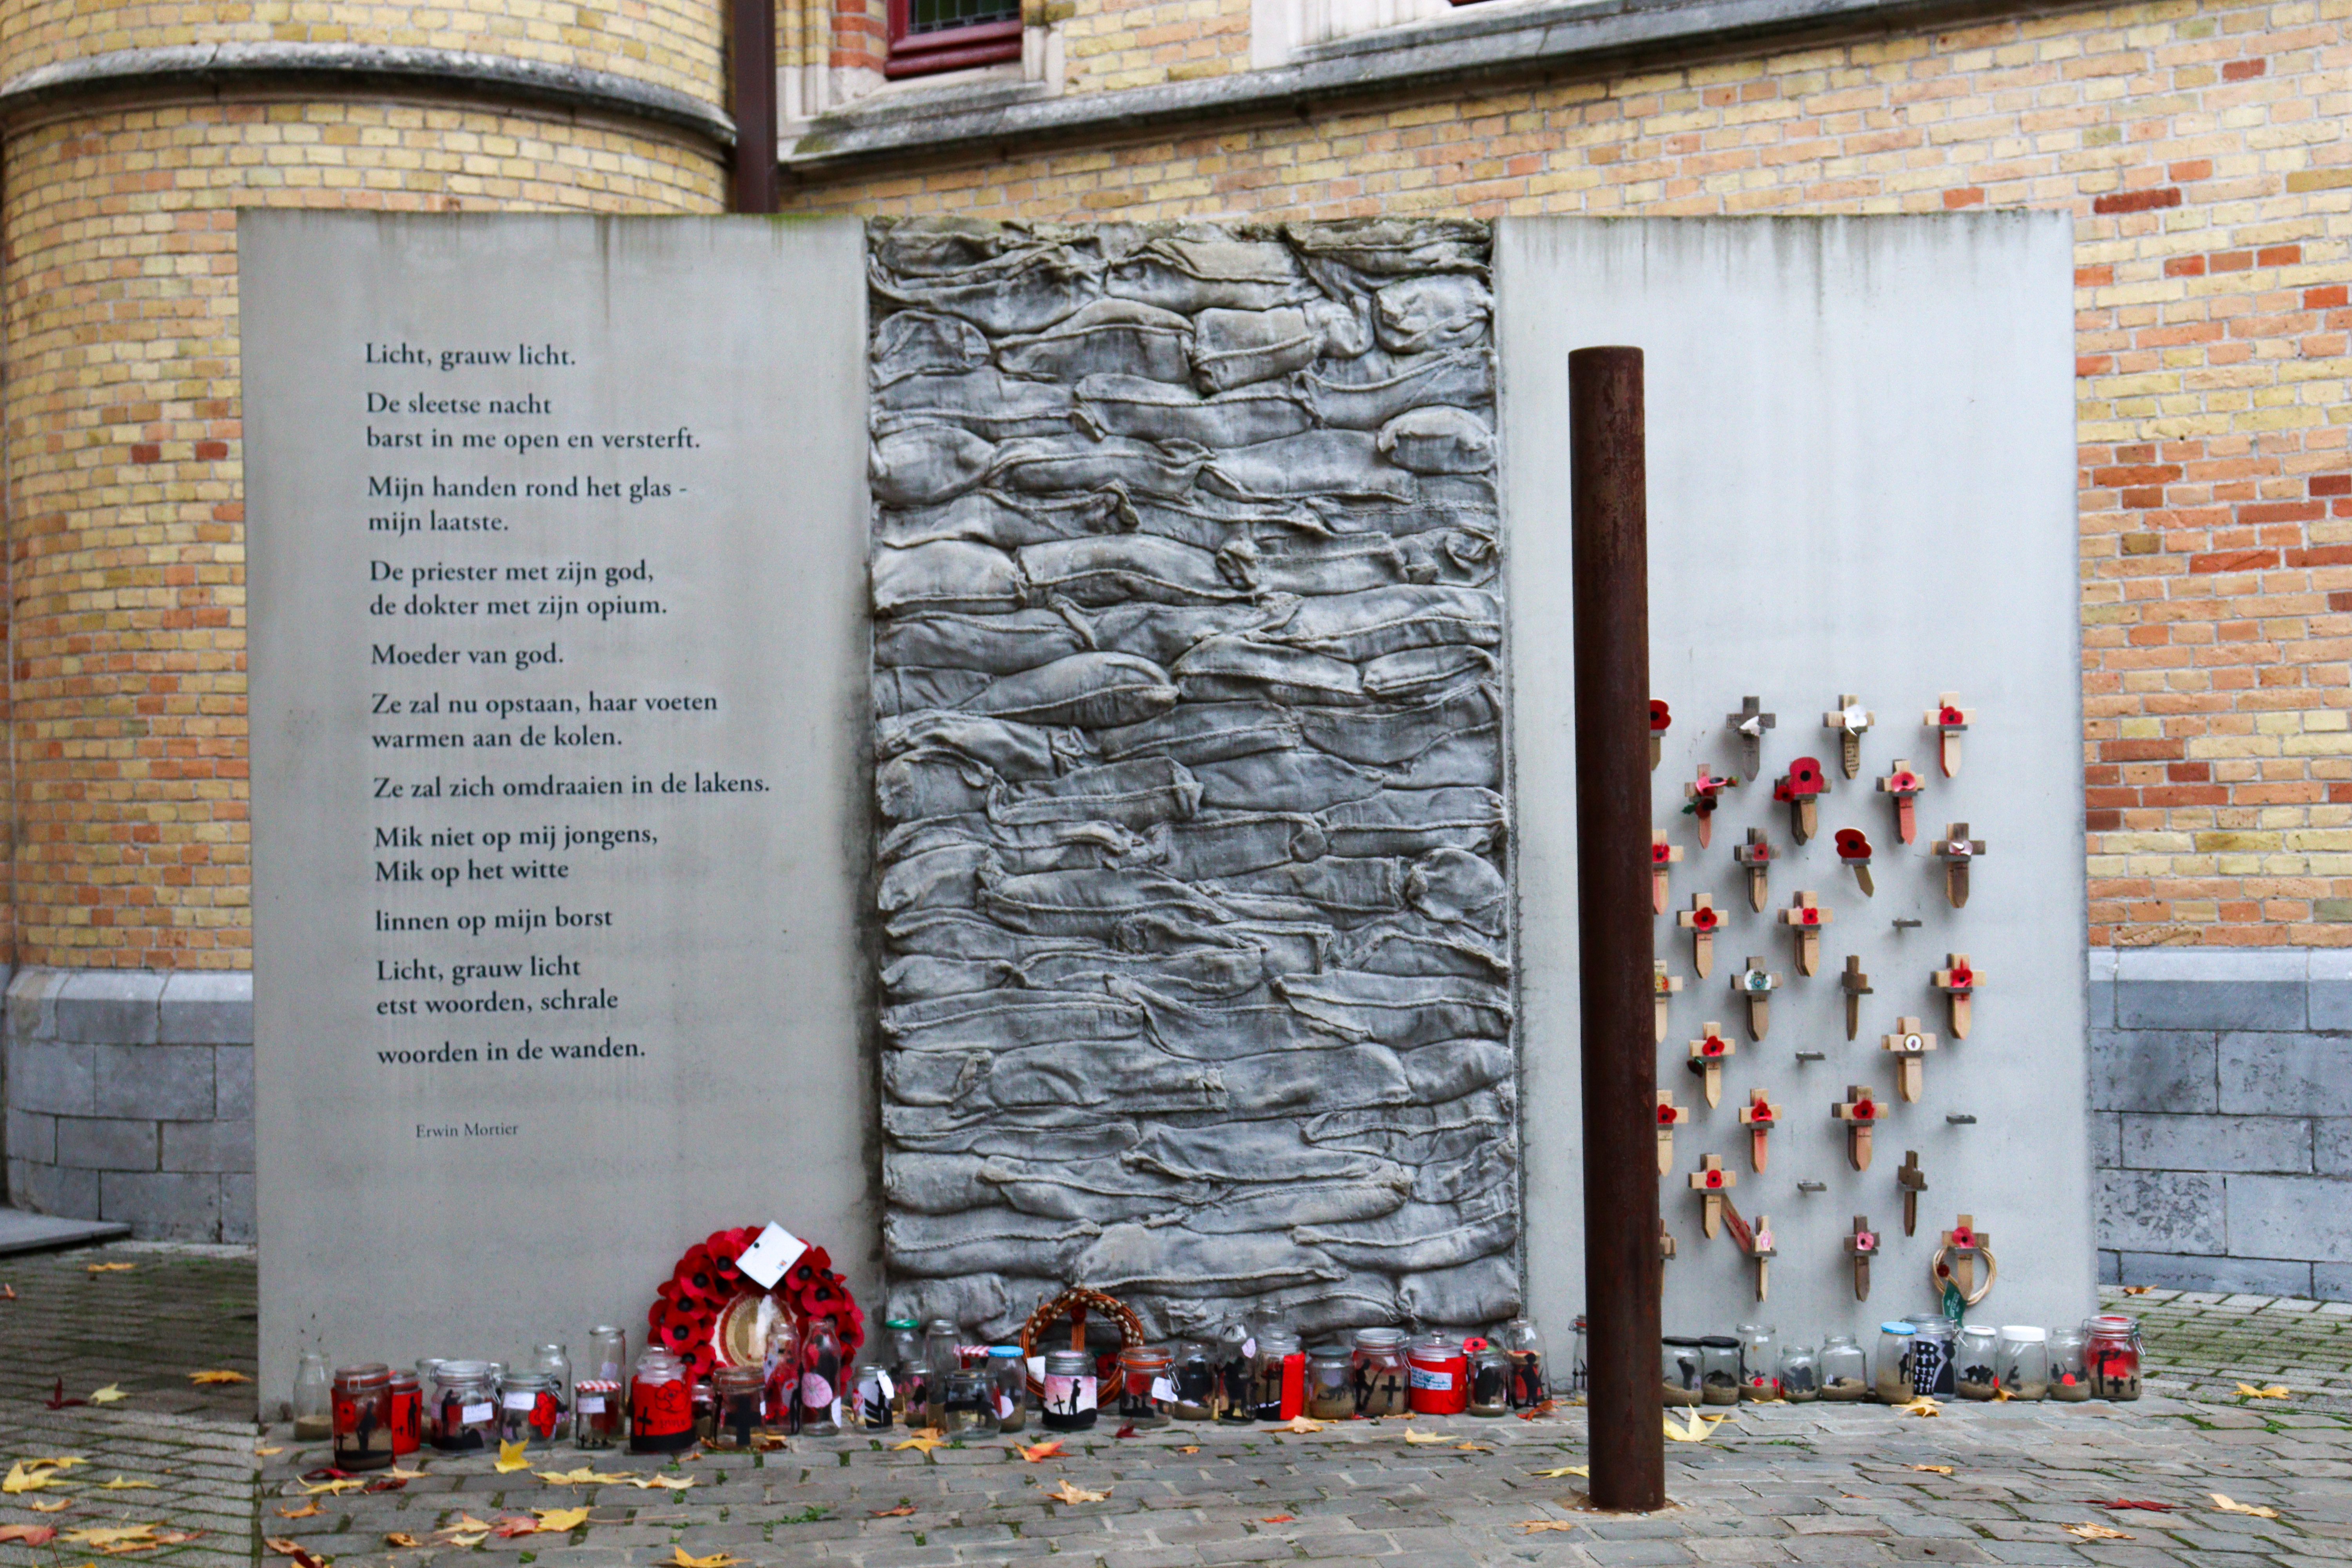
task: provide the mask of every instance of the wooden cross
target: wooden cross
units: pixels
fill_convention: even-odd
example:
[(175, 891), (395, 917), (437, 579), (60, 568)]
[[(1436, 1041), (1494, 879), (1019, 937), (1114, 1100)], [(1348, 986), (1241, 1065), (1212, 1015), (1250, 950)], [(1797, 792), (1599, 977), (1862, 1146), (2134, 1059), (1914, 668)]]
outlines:
[(1827, 776), (1817, 758), (1804, 756), (1793, 760), (1787, 773), (1774, 785), (1773, 799), (1790, 805), (1792, 833), (1797, 845), (1806, 844), (1818, 832), (1818, 798), (1829, 789)]
[(1703, 1195), (1703, 1236), (1712, 1239), (1717, 1233), (1727, 1190), (1737, 1184), (1737, 1173), (1725, 1169), (1720, 1156), (1710, 1153), (1703, 1157), (1700, 1169), (1690, 1173), (1687, 1178), (1688, 1187)]
[(1711, 845), (1711, 820), (1725, 788), (1738, 786), (1738, 775), (1714, 776), (1708, 765), (1702, 762), (1698, 765), (1696, 781), (1683, 785), (1687, 802), (1683, 811), (1696, 816), (1699, 841), (1703, 848)]
[(1971, 861), (1986, 852), (1985, 842), (1969, 838), (1969, 824), (1960, 822), (1948, 825), (1946, 838), (1932, 843), (1931, 851), (1945, 860), (1948, 900), (1951, 907), (1958, 909), (1966, 906), (1969, 891), (1969, 868)]
[(1841, 985), (1845, 996), (1845, 1012), (1847, 1037), (1850, 1042), (1857, 1038), (1861, 997), (1874, 994), (1866, 974), (1861, 968), (1861, 960), (1858, 954), (1849, 954), (1841, 979)]
[(1772, 851), (1763, 829), (1751, 827), (1748, 830), (1746, 845), (1734, 847), (1735, 859), (1748, 870), (1751, 908), (1758, 913), (1764, 911), (1769, 895), (1768, 880)]
[(1874, 1091), (1868, 1085), (1851, 1085), (1848, 1089), (1849, 1100), (1833, 1104), (1833, 1118), (1846, 1123), (1850, 1162), (1856, 1172), (1867, 1170), (1872, 1158), (1872, 1130), (1878, 1116), (1879, 1107), (1874, 1097)]
[(1660, 765), (1664, 734), (1671, 725), (1671, 713), (1669, 704), (1663, 700), (1653, 698), (1649, 704), (1649, 741), (1651, 770), (1654, 771)]
[(1960, 767), (1960, 733), (1974, 721), (1974, 710), (1958, 707), (1958, 692), (1948, 691), (1939, 694), (1937, 706), (1924, 712), (1923, 723), (1939, 733), (1939, 760), (1942, 772), (1947, 778), (1956, 776)]
[(1971, 968), (1967, 952), (1948, 953), (1948, 966), (1934, 973), (1933, 984), (1948, 994), (1951, 1032), (1957, 1039), (1967, 1039), (1971, 1023), (1971, 1001), (1973, 991), (1982, 979), (1981, 973)]
[(1942, 1234), (1942, 1240), (1947, 1250), (1947, 1264), (1951, 1280), (1964, 1299), (1975, 1296), (1975, 1268), (1980, 1250), (1990, 1246), (1990, 1234), (1976, 1230), (1970, 1214), (1958, 1215), (1955, 1227)]
[(1723, 914), (1713, 907), (1710, 894), (1700, 892), (1691, 895), (1691, 908), (1675, 915), (1677, 925), (1692, 932), (1694, 965), (1698, 975), (1703, 978), (1711, 975), (1714, 933), (1721, 928)]
[(1724, 1200), (1725, 1215), (1735, 1242), (1757, 1266), (1756, 1299), (1759, 1303), (1767, 1299), (1769, 1285), (1769, 1259), (1777, 1255), (1767, 1215), (1759, 1213), (1752, 1226), (1738, 1212), (1736, 1205), (1727, 1196)]
[(1823, 714), (1823, 726), (1840, 737), (1842, 769), (1848, 779), (1857, 778), (1861, 759), (1861, 736), (1874, 722), (1874, 715), (1862, 707), (1859, 695), (1840, 694), (1837, 710)]
[(1903, 1101), (1916, 1103), (1920, 1099), (1924, 1079), (1924, 1054), (1937, 1048), (1937, 1037), (1922, 1030), (1920, 1020), (1914, 1016), (1898, 1018), (1897, 1031), (1882, 1037), (1882, 1048), (1895, 1055), (1898, 1068), (1898, 1093)]
[(1924, 788), (1924, 777), (1912, 770), (1906, 759), (1897, 758), (1893, 763), (1890, 773), (1877, 781), (1877, 791), (1890, 795), (1894, 800), (1899, 841), (1907, 845), (1914, 841), (1916, 835), (1916, 816), (1913, 798)]
[(1769, 1100), (1765, 1089), (1758, 1088), (1751, 1090), (1751, 1103), (1738, 1112), (1738, 1120), (1750, 1130), (1751, 1170), (1759, 1174), (1766, 1171), (1769, 1160), (1769, 1134), (1780, 1119), (1780, 1108)]
[(1874, 887), (1871, 868), (1873, 848), (1865, 834), (1858, 828), (1848, 827), (1836, 830), (1833, 842), (1842, 864), (1853, 871), (1860, 888), (1867, 897), (1874, 897)]
[(1689, 1121), (1692, 1112), (1688, 1108), (1675, 1106), (1671, 1089), (1655, 1090), (1656, 1107), (1657, 1170), (1662, 1176), (1670, 1173), (1673, 1165), (1673, 1140), (1675, 1128)]
[(1776, 715), (1761, 710), (1759, 699), (1754, 695), (1744, 695), (1740, 710), (1726, 714), (1726, 721), (1740, 739), (1744, 776), (1753, 779), (1760, 776), (1760, 750), (1763, 731), (1776, 727)]
[(1796, 939), (1798, 972), (1802, 975), (1810, 977), (1818, 972), (1822, 930), (1834, 918), (1832, 910), (1820, 905), (1817, 895), (1809, 889), (1795, 893), (1792, 904), (1780, 911), (1780, 920), (1791, 928)]
[(1655, 1042), (1662, 1045), (1667, 1037), (1669, 1005), (1671, 996), (1684, 990), (1685, 981), (1681, 976), (1670, 974), (1666, 959), (1654, 960), (1654, 986)]
[(1927, 1183), (1916, 1151), (1906, 1151), (1906, 1162), (1896, 1172), (1898, 1185), (1903, 1193), (1905, 1210), (1905, 1233), (1906, 1237), (1916, 1236), (1918, 1194), (1927, 1190)]
[(1654, 829), (1652, 853), (1653, 906), (1654, 915), (1665, 915), (1668, 906), (1670, 867), (1684, 860), (1685, 852), (1682, 847), (1669, 844), (1666, 829)]
[(1850, 1235), (1845, 1239), (1845, 1249), (1853, 1261), (1855, 1296), (1858, 1301), (1868, 1300), (1870, 1287), (1870, 1260), (1879, 1250), (1881, 1238), (1870, 1229), (1867, 1215), (1855, 1215)]
[(1751, 955), (1747, 958), (1745, 970), (1731, 977), (1731, 988), (1746, 1000), (1748, 1010), (1748, 1026), (1751, 1041), (1760, 1042), (1769, 1031), (1770, 994), (1780, 983), (1780, 976), (1762, 970), (1760, 957)]
[(1718, 1022), (1709, 1021), (1703, 1024), (1703, 1037), (1687, 1043), (1691, 1069), (1703, 1075), (1705, 1098), (1711, 1108), (1719, 1105), (1721, 1069), (1724, 1059), (1737, 1051), (1736, 1043), (1722, 1035)]

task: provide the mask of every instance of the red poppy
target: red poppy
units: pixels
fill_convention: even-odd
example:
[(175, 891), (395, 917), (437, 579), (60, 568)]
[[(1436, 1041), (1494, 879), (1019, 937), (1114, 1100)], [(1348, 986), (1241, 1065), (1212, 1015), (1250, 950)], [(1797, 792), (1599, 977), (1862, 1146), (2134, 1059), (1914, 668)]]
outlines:
[(1964, 966), (1952, 968), (1948, 973), (1948, 989), (1957, 991), (1970, 988), (1973, 984), (1973, 973), (1971, 969)]
[(1874, 1101), (1866, 1099), (1855, 1103), (1853, 1112), (1854, 1120), (1866, 1121), (1874, 1118), (1876, 1107)]
[(1966, 721), (1963, 712), (1955, 707), (1944, 706), (1939, 710), (1938, 723), (1944, 726), (1956, 726), (1964, 725)]
[(1692, 921), (1695, 929), (1702, 931), (1714, 930), (1720, 922), (1720, 914), (1711, 907), (1702, 906), (1692, 911)]
[(1673, 847), (1669, 843), (1654, 843), (1652, 847), (1654, 865), (1664, 865), (1672, 863), (1670, 858)]
[(1717, 1036), (1709, 1035), (1702, 1042), (1702, 1054), (1708, 1057), (1723, 1056), (1727, 1047), (1727, 1042)]
[(1950, 1245), (1956, 1249), (1973, 1249), (1976, 1244), (1972, 1228), (1966, 1226), (1956, 1226), (1951, 1233)]
[(1769, 1107), (1759, 1105), (1752, 1108), (1749, 1117), (1751, 1126), (1760, 1128), (1774, 1122), (1776, 1119), (1774, 1113)]
[(1858, 829), (1849, 827), (1838, 829), (1833, 837), (1837, 852), (1843, 859), (1868, 859), (1873, 852), (1865, 835)]
[(1794, 799), (1789, 779), (1785, 778), (1775, 782), (1771, 798), (1776, 802), (1789, 802)]
[(1874, 1234), (1864, 1231), (1855, 1233), (1853, 1238), (1853, 1248), (1858, 1252), (1868, 1252), (1875, 1249), (1877, 1246), (1877, 1238)]
[(1906, 770), (1889, 774), (1888, 786), (1890, 793), (1900, 794), (1917, 793), (1922, 787), (1920, 775)]
[(1800, 910), (1800, 923), (1805, 926), (1818, 926), (1821, 922), (1822, 910), (1814, 908), (1806, 907)]
[(1659, 1126), (1671, 1126), (1678, 1123), (1679, 1116), (1677, 1108), (1662, 1104), (1657, 1107), (1656, 1115)]
[(1723, 1177), (1721, 1172), (1710, 1171), (1706, 1173), (1706, 1186), (1710, 1189), (1719, 1189), (1723, 1184)]
[(1664, 700), (1651, 699), (1649, 704), (1649, 722), (1652, 732), (1663, 731), (1669, 728), (1671, 721), (1670, 707)]
[(1826, 781), (1820, 761), (1811, 757), (1801, 757), (1792, 763), (1789, 774), (1789, 782), (1795, 793), (1801, 795), (1819, 794), (1826, 788)]

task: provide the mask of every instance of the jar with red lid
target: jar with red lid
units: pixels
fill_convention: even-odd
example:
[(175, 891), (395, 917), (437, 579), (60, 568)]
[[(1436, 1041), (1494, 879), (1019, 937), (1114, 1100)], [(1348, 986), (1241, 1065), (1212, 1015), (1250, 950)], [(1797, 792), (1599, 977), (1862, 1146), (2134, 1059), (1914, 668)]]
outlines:
[(1171, 1359), (1166, 1351), (1150, 1346), (1124, 1346), (1117, 1354), (1117, 1412), (1124, 1425), (1140, 1428), (1164, 1426), (1171, 1417), (1176, 1390), (1171, 1373)]
[(676, 1452), (692, 1447), (696, 1438), (693, 1391), (684, 1362), (657, 1345), (641, 1352), (634, 1371), (629, 1390), (630, 1451), (640, 1453)]
[(419, 1379), (413, 1372), (398, 1371), (392, 1373), (389, 1387), (389, 1405), (393, 1454), (395, 1458), (419, 1451), (423, 1438), (423, 1396)]
[(2084, 1356), (2094, 1397), (2113, 1401), (2135, 1401), (2141, 1397), (2142, 1345), (2136, 1319), (2123, 1315), (2099, 1315), (2087, 1320), (2082, 1324), (2084, 1336)]
[(574, 1443), (583, 1449), (612, 1448), (624, 1436), (624, 1403), (619, 1382), (590, 1377), (575, 1384)]
[(1411, 1409), (1417, 1414), (1435, 1415), (1461, 1414), (1466, 1410), (1468, 1400), (1468, 1359), (1461, 1341), (1433, 1330), (1412, 1342), (1407, 1355)]
[(338, 1469), (359, 1470), (383, 1468), (391, 1464), (394, 1453), (391, 1401), (391, 1373), (387, 1364), (372, 1363), (337, 1369), (331, 1385), (333, 1463)]

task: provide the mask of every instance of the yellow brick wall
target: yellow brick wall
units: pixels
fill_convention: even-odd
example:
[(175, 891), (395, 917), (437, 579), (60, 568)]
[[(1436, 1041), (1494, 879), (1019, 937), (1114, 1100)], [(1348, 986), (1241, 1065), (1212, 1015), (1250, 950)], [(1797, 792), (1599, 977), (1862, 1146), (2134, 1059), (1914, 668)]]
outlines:
[(1383, 213), (1618, 215), (1935, 212), (1992, 205), (2059, 208), (2076, 216), (2086, 786), (2094, 942), (2352, 945), (2352, 458), (2347, 247), (2352, 247), (2351, 0), (2246, 5), (2170, 0), (1799, 50), (1610, 80), (1486, 91), (1466, 100), (1371, 108), (1091, 150), (841, 181), (787, 194), (796, 210), (1024, 218), (1339, 217)]
[(249, 963), (243, 550), (234, 209), (259, 205), (445, 211), (715, 212), (723, 206), (722, 171), (709, 153), (598, 128), (462, 109), (298, 102), (125, 111), (89, 116), (10, 136), (5, 146), (5, 338), (0, 342), (0, 415), (5, 421), (15, 638), (16, 956), (22, 963), (94, 966), (247, 967)]

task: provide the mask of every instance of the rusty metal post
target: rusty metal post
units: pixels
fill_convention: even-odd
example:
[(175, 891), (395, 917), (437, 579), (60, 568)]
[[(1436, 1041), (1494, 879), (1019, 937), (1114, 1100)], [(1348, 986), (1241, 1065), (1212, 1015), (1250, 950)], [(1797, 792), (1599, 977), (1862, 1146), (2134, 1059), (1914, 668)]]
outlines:
[(730, 0), (730, 68), (736, 140), (730, 184), (730, 209), (739, 213), (772, 213), (777, 205), (777, 88), (774, 0)]
[(1640, 349), (1594, 346), (1570, 354), (1574, 668), (1583, 1119), (1583, 1163), (1591, 1497), (1598, 1508), (1653, 1510), (1665, 1502), (1659, 1349), (1661, 1330), (1660, 1184), (1654, 1152), (1655, 1069), (1649, 861), (1651, 822), (1643, 368)]

